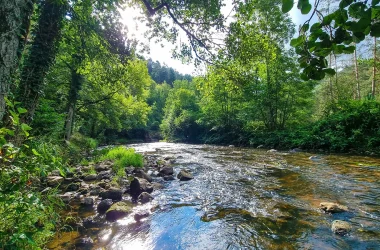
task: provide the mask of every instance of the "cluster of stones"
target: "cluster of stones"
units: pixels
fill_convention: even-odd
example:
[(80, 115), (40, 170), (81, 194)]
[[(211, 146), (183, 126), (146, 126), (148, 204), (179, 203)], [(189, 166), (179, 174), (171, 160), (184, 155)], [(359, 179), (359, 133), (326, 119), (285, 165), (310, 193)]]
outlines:
[[(47, 192), (49, 189), (57, 187), (63, 192), (60, 196), (65, 203), (79, 203), (82, 208), (89, 209), (96, 209), (97, 214), (83, 219), (79, 218), (69, 221), (70, 228), (81, 230), (98, 229), (102, 227), (107, 221), (112, 222), (131, 214), (135, 205), (148, 203), (155, 198), (150, 194), (155, 190), (163, 188), (162, 181), (168, 181), (175, 180), (173, 167), (171, 165), (176, 161), (169, 157), (162, 159), (155, 155), (150, 156), (145, 156), (144, 168), (135, 168), (131, 166), (125, 168), (126, 178), (119, 178), (117, 184), (111, 180), (116, 176), (112, 169), (113, 161), (106, 161), (99, 163), (92, 167), (79, 166), (72, 172), (63, 177), (59, 171), (54, 171), (46, 178), (45, 183), (48, 187), (42, 192)], [(187, 170), (181, 169), (176, 176), (179, 181), (187, 181), (193, 179), (193, 175)], [(90, 247), (93, 243), (91, 238), (86, 237), (77, 240), (76, 247)], [(137, 222), (150, 215), (150, 211), (141, 211), (134, 214), (134, 218)], [(90, 169), (94, 169), (97, 173), (86, 174)]]
[[(320, 204), (320, 209), (326, 213), (332, 214), (335, 213), (347, 212), (348, 211), (348, 207), (336, 203), (330, 202), (323, 202), (321, 203)], [(351, 230), (352, 228), (350, 224), (348, 222), (340, 220), (334, 220), (331, 226), (331, 230), (336, 234), (340, 235), (344, 235), (348, 234)]]

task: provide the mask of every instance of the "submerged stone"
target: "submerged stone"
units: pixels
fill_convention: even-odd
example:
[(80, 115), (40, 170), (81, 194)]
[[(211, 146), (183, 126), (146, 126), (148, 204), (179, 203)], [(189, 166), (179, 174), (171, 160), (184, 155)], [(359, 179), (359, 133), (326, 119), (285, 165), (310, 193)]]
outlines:
[(186, 181), (190, 180), (194, 178), (192, 174), (192, 173), (189, 172), (185, 170), (181, 170), (177, 176), (178, 179), (180, 179), (180, 181)]
[(122, 202), (118, 202), (114, 204), (107, 210), (106, 215), (106, 219), (109, 221), (115, 221), (126, 216), (131, 213), (133, 208), (133, 204), (131, 202), (123, 201)]
[(342, 212), (346, 212), (348, 211), (348, 207), (335, 203), (331, 202), (324, 202), (320, 203), (320, 208), (324, 211), (328, 213), (335, 213)]
[(345, 235), (350, 232), (352, 227), (351, 226), (348, 222), (340, 220), (336, 220), (334, 221), (333, 221), (331, 229), (335, 234), (344, 235)]

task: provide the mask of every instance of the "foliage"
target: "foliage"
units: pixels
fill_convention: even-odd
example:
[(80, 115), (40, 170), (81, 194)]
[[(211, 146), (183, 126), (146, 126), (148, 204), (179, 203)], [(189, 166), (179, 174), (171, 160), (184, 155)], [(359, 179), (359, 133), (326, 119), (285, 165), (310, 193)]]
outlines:
[(116, 147), (111, 149), (103, 155), (100, 159), (101, 161), (108, 160), (113, 160), (114, 162), (113, 169), (115, 173), (119, 176), (124, 176), (125, 174), (124, 168), (127, 167), (131, 166), (136, 167), (143, 167), (143, 156), (140, 154), (135, 153), (135, 150), (131, 148), (128, 149), (124, 147)]
[(186, 80), (191, 81), (192, 77), (193, 76), (187, 75), (189, 74), (183, 75), (181, 74), (172, 68), (165, 65), (165, 64), (161, 66), (160, 62), (157, 61), (155, 62), (150, 59), (149, 59), (147, 63), (148, 70), (149, 74), (154, 81), (159, 84), (163, 84), (165, 82), (170, 85), (173, 86), (174, 81), (179, 80)]
[[(367, 36), (380, 37), (380, 10), (379, 1), (363, 1), (341, 0), (336, 10), (324, 16), (318, 9), (319, 3), (322, 1), (316, 0), (314, 8), (311, 17), (301, 26), (298, 38), (292, 39), (291, 44), (295, 48), (299, 57), (298, 61), (303, 69), (302, 78), (306, 80), (309, 79), (321, 80), (327, 75), (333, 75), (337, 72), (328, 65), (326, 58), (332, 53), (335, 55), (344, 53), (349, 54), (355, 52), (355, 47), (352, 43), (360, 44)], [(299, 0), (297, 6), (300, 9), (302, 14), (307, 14), (311, 11), (312, 7), (308, 0)], [(289, 12), (293, 6), (293, 1), (289, 0), (282, 0), (282, 11)], [(318, 15), (319, 21), (314, 23), (310, 23), (314, 15)]]

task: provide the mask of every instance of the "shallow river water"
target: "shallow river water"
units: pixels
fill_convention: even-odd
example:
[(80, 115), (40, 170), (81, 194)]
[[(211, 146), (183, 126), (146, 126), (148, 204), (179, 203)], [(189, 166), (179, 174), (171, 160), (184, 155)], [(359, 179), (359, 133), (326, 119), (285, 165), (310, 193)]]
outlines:
[[(380, 249), (380, 158), (340, 155), (321, 155), (312, 161), (308, 158), (313, 154), (305, 153), (292, 153), (280, 152), (272, 153), (257, 149), (203, 145), (197, 145), (162, 143), (128, 145), (145, 154), (158, 154), (164, 157), (172, 157), (177, 160), (173, 166), (176, 173), (181, 169), (189, 169), (194, 175), (194, 179), (187, 182), (181, 182), (177, 180), (164, 182), (160, 176), (153, 181), (164, 183), (164, 188), (153, 193), (154, 199), (151, 203), (135, 209), (158, 207), (148, 218), (140, 222), (135, 222), (132, 215), (106, 226), (93, 237), (98, 238), (95, 249), (129, 249), (133, 250), (146, 249)], [(322, 213), (317, 206), (324, 201), (332, 201), (348, 206), (351, 211), (333, 215)], [(332, 221), (337, 219), (348, 221), (352, 226), (352, 232), (345, 236), (336, 235), (330, 230)]]

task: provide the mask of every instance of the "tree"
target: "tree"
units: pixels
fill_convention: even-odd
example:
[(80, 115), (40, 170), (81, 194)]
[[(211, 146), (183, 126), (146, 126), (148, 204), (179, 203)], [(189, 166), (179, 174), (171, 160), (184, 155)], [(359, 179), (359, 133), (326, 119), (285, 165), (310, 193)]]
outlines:
[[(353, 43), (359, 43), (364, 40), (366, 36), (380, 37), (380, 8), (378, 0), (370, 1), (340, 0), (338, 9), (324, 16), (318, 9), (321, 0), (316, 0), (313, 8), (308, 0), (299, 0), (297, 6), (301, 11), (302, 14), (307, 14), (312, 10), (311, 16), (302, 26), (299, 31), (299, 37), (292, 40), (290, 45), (294, 46), (299, 57), (298, 61), (303, 69), (302, 78), (319, 80), (324, 78), (326, 74), (331, 75), (335, 75), (335, 70), (329, 67), (326, 57), (331, 53), (337, 54), (348, 53), (353, 53), (355, 50), (355, 46), (349, 45)], [(293, 0), (282, 0), (282, 12), (289, 12), (292, 8), (294, 3)], [(310, 23), (314, 15), (318, 17), (319, 21), (314, 24)]]

